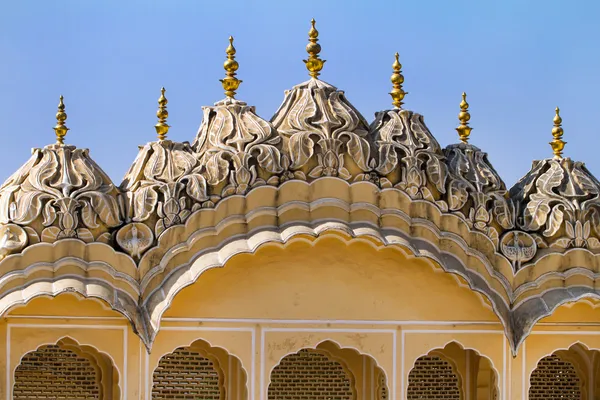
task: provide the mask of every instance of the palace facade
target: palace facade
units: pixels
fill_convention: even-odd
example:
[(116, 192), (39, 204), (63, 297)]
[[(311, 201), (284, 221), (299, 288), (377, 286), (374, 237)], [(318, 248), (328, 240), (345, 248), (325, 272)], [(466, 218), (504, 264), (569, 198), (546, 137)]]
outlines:
[(324, 63), (313, 20), (305, 62), (311, 78), (286, 92), (282, 106), (269, 121), (257, 115), (253, 107), (234, 97), (240, 84), (232, 37), (226, 52), (224, 87), (226, 98), (204, 109), (202, 123), (193, 144), (169, 141), (165, 89), (158, 100), (157, 140), (142, 146), (123, 182), (117, 187), (93, 160), (90, 151), (66, 144), (67, 116), (62, 96), (56, 116), (56, 143), (32, 151), (31, 157), (0, 188), (0, 399), (131, 400), (170, 399), (295, 400), (539, 400), (600, 398), (600, 335), (598, 273), (600, 269), (600, 182), (579, 162), (563, 156), (562, 122), (557, 108), (548, 159), (534, 161), (531, 170), (509, 190), (481, 150), (470, 143), (470, 117), (465, 93), (460, 104), (457, 144), (442, 148), (427, 128), (421, 115), (405, 109), (402, 70), (396, 54), (391, 78), (393, 107), (379, 112), (370, 124), (341, 91), (318, 78)]

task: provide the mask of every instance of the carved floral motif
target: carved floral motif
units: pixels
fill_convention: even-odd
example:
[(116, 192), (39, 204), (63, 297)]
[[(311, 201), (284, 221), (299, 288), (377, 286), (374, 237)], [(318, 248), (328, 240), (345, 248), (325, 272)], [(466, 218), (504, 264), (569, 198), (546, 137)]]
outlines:
[(256, 115), (254, 107), (235, 99), (227, 98), (210, 107), (204, 107), (204, 114), (203, 121), (193, 146), (199, 160), (199, 169), (211, 187), (211, 193), (221, 197), (225, 197), (234, 194), (244, 194), (253, 187), (266, 184), (276, 185), (280, 182), (277, 174), (282, 172), (282, 156), (276, 146), (281, 140), (272, 125)]
[(447, 146), (444, 150), (450, 174), (446, 199), (450, 210), (461, 213), (472, 227), (485, 233), (498, 245), (500, 233), (504, 230), (514, 228), (514, 207), (508, 198), (506, 188), (502, 180), (487, 159), (487, 154), (475, 146), (467, 143), (461, 143)]
[(152, 224), (157, 238), (166, 229), (174, 225), (182, 224), (192, 212), (204, 206), (210, 206), (214, 205), (207, 194), (207, 188), (206, 179), (199, 173), (195, 171), (198, 162), (188, 142), (179, 143), (168, 140), (163, 140), (156, 142), (151, 142), (141, 148), (137, 157), (121, 185), (121, 189), (126, 193), (127, 199), (126, 211), (127, 219), (136, 222), (146, 222)]
[(150, 248), (154, 241), (152, 230), (146, 224), (133, 222), (126, 225), (119, 230), (116, 235), (116, 240), (120, 247), (124, 249), (128, 254), (137, 259), (140, 259), (142, 254), (148, 249)]
[(297, 86), (287, 92), (283, 104), (272, 119), (272, 123), (282, 136), (284, 149), (290, 158), (290, 168), (296, 179), (318, 178), (324, 176), (334, 176), (346, 180), (354, 179), (359, 180), (369, 179), (373, 165), (369, 165), (371, 148), (368, 138), (368, 125), (360, 113), (346, 100), (343, 92), (319, 79), (312, 79)]
[[(377, 112), (375, 121), (371, 125), (373, 139), (378, 149), (378, 163), (376, 169), (377, 173), (381, 175), (380, 183), (382, 187), (395, 187), (406, 191), (411, 197), (416, 199), (421, 198), (435, 202), (445, 190), (445, 184), (447, 177), (447, 170), (439, 144), (431, 134), (425, 124), (421, 115), (405, 110), (395, 110)], [(437, 204), (443, 209), (447, 209), (446, 205), (440, 202)]]
[(26, 228), (27, 234), (35, 240), (40, 238), (48, 243), (63, 238), (77, 238), (86, 242), (99, 241), (110, 242), (109, 229), (120, 225), (121, 221), (117, 200), (118, 191), (107, 176), (89, 156), (89, 150), (59, 144), (47, 146), (42, 149), (34, 149), (31, 158), (0, 187), (0, 224), (12, 223)]
[(524, 230), (531, 232), (540, 248), (551, 247), (563, 249), (573, 247), (582, 247), (596, 250), (600, 249), (599, 233), (600, 221), (600, 183), (587, 169), (584, 164), (567, 158), (561, 159), (548, 159), (534, 162), (532, 170), (513, 187), (510, 192), (518, 207), (518, 225)]

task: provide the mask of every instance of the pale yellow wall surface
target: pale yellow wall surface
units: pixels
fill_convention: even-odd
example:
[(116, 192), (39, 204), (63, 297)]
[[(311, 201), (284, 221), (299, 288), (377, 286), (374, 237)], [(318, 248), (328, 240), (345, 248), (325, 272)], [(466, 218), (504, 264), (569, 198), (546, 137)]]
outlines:
[[(200, 339), (213, 348), (228, 352), (232, 357), (218, 357), (224, 373), (236, 377), (227, 387), (241, 399), (244, 392), (237, 387), (245, 385), (250, 399), (266, 400), (271, 371), (282, 358), (303, 348), (324, 348), (333, 354), (341, 354), (354, 379), (357, 393), (371, 400), (374, 394), (375, 368), (380, 368), (386, 375), (390, 398), (402, 399), (408, 385), (408, 376), (417, 357), (437, 351), (452, 360), (463, 383), (476, 393), (475, 368), (468, 369), (465, 348), (490, 360), (497, 377), (501, 400), (521, 400), (528, 389), (528, 377), (542, 357), (580, 342), (592, 349), (600, 349), (600, 339), (596, 327), (580, 325), (598, 322), (596, 303), (587, 300), (558, 308), (554, 314), (540, 322), (515, 358), (511, 354), (501, 325), (489, 305), (480, 295), (461, 285), (462, 280), (447, 273), (423, 259), (408, 258), (399, 250), (374, 248), (371, 242), (355, 240), (349, 246), (336, 237), (324, 237), (315, 241), (296, 240), (286, 245), (264, 245), (256, 253), (234, 256), (224, 267), (206, 271), (196, 283), (180, 292), (166, 313), (149, 355), (126, 319), (103, 303), (71, 294), (37, 298), (12, 309), (0, 323), (0, 338), (10, 349), (0, 348), (0, 399), (6, 398), (6, 378), (12, 383), (12, 373), (23, 355), (45, 344), (52, 344), (69, 337), (83, 346), (90, 346), (110, 357), (119, 373), (121, 399), (150, 400), (153, 372), (161, 357), (179, 347), (188, 346)], [(462, 400), (485, 400), (473, 396)]]
[(422, 259), (408, 259), (399, 251), (390, 248), (376, 249), (368, 242), (352, 241), (351, 247), (336, 238), (329, 237), (310, 243), (295, 241), (284, 248), (279, 245), (265, 245), (253, 255), (245, 254), (234, 256), (225, 267), (206, 271), (198, 282), (182, 290), (165, 313), (164, 317), (299, 319), (357, 320), (416, 320), (499, 321), (492, 310), (482, 306), (482, 296), (457, 284), (457, 279)]

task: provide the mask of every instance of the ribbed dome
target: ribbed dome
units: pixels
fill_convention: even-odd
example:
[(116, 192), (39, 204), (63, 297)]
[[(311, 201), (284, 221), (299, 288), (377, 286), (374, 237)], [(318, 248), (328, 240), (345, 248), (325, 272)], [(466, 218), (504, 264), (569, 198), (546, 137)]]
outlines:
[(65, 125), (66, 115), (61, 97), (57, 118), (59, 122), (56, 128), (58, 143), (41, 148), (33, 149), (31, 158), (0, 187), (0, 222), (3, 226), (3, 236), (0, 240), (4, 254), (20, 250), (27, 245), (41, 241), (52, 242), (65, 238), (76, 238), (85, 242), (100, 241), (109, 243), (112, 239), (108, 229), (118, 226), (121, 222), (118, 201), (118, 191), (107, 175), (90, 157), (88, 149), (81, 149), (62, 143), (67, 130)]

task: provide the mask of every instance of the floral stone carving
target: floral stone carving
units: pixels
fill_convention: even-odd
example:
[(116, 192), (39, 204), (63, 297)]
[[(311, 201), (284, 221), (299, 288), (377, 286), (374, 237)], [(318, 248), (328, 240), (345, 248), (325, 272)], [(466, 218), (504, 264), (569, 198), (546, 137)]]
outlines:
[[(126, 212), (127, 221), (144, 222), (154, 229), (157, 238), (165, 229), (184, 222), (192, 212), (200, 208), (214, 205), (207, 194), (206, 178), (196, 171), (199, 163), (188, 142), (181, 143), (165, 140), (160, 140), (143, 146), (121, 185), (127, 199)], [(138, 228), (138, 232), (144, 232)]]
[(109, 229), (120, 225), (121, 221), (117, 199), (118, 192), (110, 179), (90, 157), (88, 149), (79, 149), (71, 145), (54, 144), (41, 149), (33, 149), (31, 158), (0, 187), (0, 224), (15, 224), (24, 228), (31, 243), (41, 240), (51, 242), (65, 238), (75, 238), (88, 242), (97, 241), (110, 242)]
[[(381, 176), (380, 183), (382, 187), (394, 187), (402, 189), (415, 199), (422, 198), (434, 202), (440, 199), (440, 195), (445, 192), (445, 184), (447, 177), (447, 169), (444, 163), (441, 148), (426, 126), (421, 115), (405, 110), (395, 109), (376, 113), (375, 121), (370, 125), (374, 140), (378, 148), (378, 162), (376, 170)], [(445, 204), (437, 202), (442, 209), (447, 210)]]
[(544, 160), (534, 161), (531, 171), (509, 191), (517, 206), (518, 224), (520, 228), (531, 233), (540, 248), (551, 247), (561, 249), (575, 247), (600, 250), (599, 232), (600, 220), (600, 182), (590, 173), (582, 162), (573, 161), (569, 158), (554, 158)]
[(283, 147), (291, 158), (289, 168), (296, 179), (318, 178), (324, 176), (334, 176), (346, 180), (366, 180), (372, 176), (368, 173), (374, 169), (374, 165), (370, 165), (371, 153), (368, 124), (363, 117), (346, 99), (343, 92), (324, 82), (314, 78), (297, 86), (287, 92), (283, 103), (271, 121), (283, 139)]
[(257, 186), (267, 184), (276, 185), (280, 182), (278, 174), (284, 171), (281, 164), (282, 156), (277, 146), (281, 140), (272, 125), (255, 114), (255, 108), (241, 101), (229, 97), (210, 107), (203, 107), (204, 114), (202, 123), (193, 146), (199, 160), (199, 171), (206, 177), (211, 195), (218, 197), (224, 197), (235, 194), (244, 194), (252, 188)]
[(518, 271), (521, 267), (522, 263), (529, 261), (534, 258), (537, 251), (537, 246), (534, 238), (530, 235), (521, 231), (512, 231), (503, 235), (500, 241), (500, 251), (511, 261), (514, 271)]
[(449, 177), (445, 199), (450, 210), (462, 214), (470, 226), (487, 234), (498, 247), (500, 232), (514, 227), (514, 207), (508, 198), (508, 194), (504, 183), (488, 160), (487, 154), (475, 146), (468, 143), (460, 143), (448, 146), (444, 150), (449, 171)]

